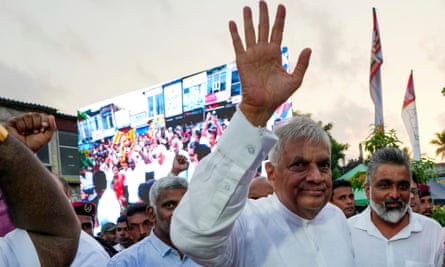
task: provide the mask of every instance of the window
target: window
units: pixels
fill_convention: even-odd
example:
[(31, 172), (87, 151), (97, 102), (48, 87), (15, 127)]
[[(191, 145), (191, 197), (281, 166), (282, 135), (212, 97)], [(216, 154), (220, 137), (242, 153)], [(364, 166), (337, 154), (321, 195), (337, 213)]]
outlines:
[[(46, 145), (36, 153), (37, 155), (37, 156), (44, 165), (47, 166), (51, 165), (50, 158), (50, 154), (48, 145)], [(76, 141), (77, 143), (77, 140)]]
[(59, 140), (59, 149), (60, 169), (60, 173), (62, 176), (69, 175), (79, 175), (80, 165), (80, 156), (77, 145), (77, 135), (74, 133), (60, 131), (58, 132)]

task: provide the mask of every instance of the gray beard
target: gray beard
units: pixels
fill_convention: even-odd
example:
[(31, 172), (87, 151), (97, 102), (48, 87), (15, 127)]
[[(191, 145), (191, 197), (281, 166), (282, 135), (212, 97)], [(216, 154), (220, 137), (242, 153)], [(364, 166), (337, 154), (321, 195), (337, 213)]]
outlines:
[[(371, 196), (370, 203), (371, 207), (377, 215), (385, 221), (392, 223), (396, 223), (400, 221), (404, 216), (408, 210), (408, 205), (406, 205), (403, 201), (399, 200), (402, 205), (399, 209), (387, 209), (386, 204), (384, 201), (383, 204), (378, 204), (372, 200)], [(371, 195), (372, 197), (372, 193), (371, 191)]]

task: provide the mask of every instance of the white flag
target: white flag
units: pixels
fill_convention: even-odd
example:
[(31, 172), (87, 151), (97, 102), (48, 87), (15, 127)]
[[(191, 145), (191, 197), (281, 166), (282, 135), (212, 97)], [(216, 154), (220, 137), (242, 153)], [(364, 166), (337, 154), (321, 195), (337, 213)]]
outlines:
[(420, 160), (421, 157), (420, 146), (417, 115), (415, 99), (416, 99), (414, 90), (412, 70), (411, 72), (406, 90), (405, 97), (403, 102), (402, 111), (402, 117), (404, 124), (409, 136), (412, 147), (413, 153), (413, 160)]

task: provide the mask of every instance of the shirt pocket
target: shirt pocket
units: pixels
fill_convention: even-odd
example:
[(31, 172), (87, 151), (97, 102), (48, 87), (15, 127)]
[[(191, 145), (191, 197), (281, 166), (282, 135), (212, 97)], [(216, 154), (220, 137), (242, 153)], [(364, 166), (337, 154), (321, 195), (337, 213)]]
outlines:
[(428, 263), (416, 261), (410, 260), (405, 260), (405, 265), (403, 266), (408, 267), (434, 267), (434, 264), (432, 263)]

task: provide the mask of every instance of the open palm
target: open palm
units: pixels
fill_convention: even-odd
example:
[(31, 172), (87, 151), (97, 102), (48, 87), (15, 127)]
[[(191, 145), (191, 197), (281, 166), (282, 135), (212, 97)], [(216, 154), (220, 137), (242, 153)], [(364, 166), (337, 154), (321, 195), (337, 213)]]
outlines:
[(244, 18), (245, 48), (238, 33), (236, 23), (231, 21), (229, 25), (236, 57), (236, 62), (240, 77), (242, 88), (242, 100), (240, 108), (248, 120), (255, 125), (264, 125), (277, 107), (291, 96), (300, 86), (309, 63), (311, 49), (305, 49), (301, 52), (295, 68), (292, 73), (287, 73), (282, 66), (281, 57), (281, 48), (282, 34), (284, 26), (285, 12), (285, 7), (279, 4), (274, 24), (269, 38), (269, 22), (267, 6), (265, 2), (260, 1), (260, 16), (258, 30), (258, 40), (253, 27), (251, 9), (247, 7), (244, 10)]

